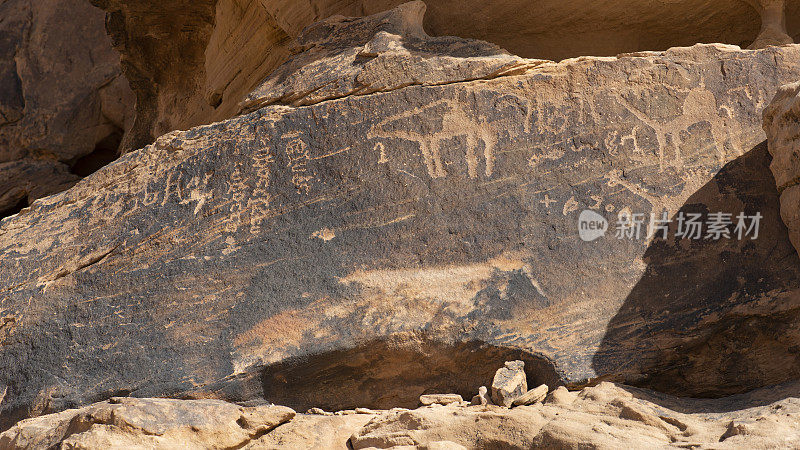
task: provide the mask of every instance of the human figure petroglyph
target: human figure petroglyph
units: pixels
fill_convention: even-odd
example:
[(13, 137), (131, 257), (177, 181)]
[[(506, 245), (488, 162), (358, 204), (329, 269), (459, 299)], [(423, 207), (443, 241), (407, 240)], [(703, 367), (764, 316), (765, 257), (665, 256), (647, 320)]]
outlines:
[[(466, 140), (466, 153), (467, 173), (470, 178), (478, 179), (480, 168), (479, 141), (483, 143), (484, 175), (489, 178), (494, 174), (497, 140), (497, 136), (501, 129), (507, 131), (514, 137), (524, 133), (530, 133), (533, 110), (529, 100), (515, 96), (506, 95), (497, 102), (510, 101), (523, 104), (524, 116), (522, 120), (514, 115), (502, 116), (499, 120), (491, 121), (484, 117), (476, 117), (462, 100), (442, 99), (383, 120), (372, 126), (367, 135), (370, 139), (379, 138), (388, 139), (395, 138), (413, 141), (419, 145), (430, 178), (443, 178), (447, 176), (442, 157), (443, 146), (442, 142), (463, 136)], [(445, 111), (441, 116), (441, 128), (434, 132), (410, 130), (386, 130), (387, 126), (400, 120), (412, 118), (437, 108), (444, 107)], [(379, 162), (386, 162), (385, 143), (377, 143), (375, 149), (381, 152)], [(518, 131), (521, 123), (522, 132)]]

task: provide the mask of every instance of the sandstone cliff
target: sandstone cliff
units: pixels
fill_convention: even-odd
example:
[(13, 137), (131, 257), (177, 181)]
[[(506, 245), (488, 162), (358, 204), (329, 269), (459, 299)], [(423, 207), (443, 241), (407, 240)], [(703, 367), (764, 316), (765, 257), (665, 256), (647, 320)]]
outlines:
[[(276, 0), (148, 0), (133, 2), (122, 0), (90, 0), (108, 12), (108, 29), (123, 60), (123, 68), (137, 96), (137, 119), (132, 131), (123, 144), (126, 151), (140, 148), (166, 132), (228, 119), (238, 111), (238, 104), (269, 74), (298, 50), (294, 41), (308, 24), (337, 15), (360, 16), (375, 14), (400, 5), (405, 0), (318, 0), (310, 1)], [(624, 0), (600, 3), (588, 0), (570, 1), (552, 0), (487, 2), (476, 0), (461, 1), (455, 8), (450, 0), (429, 0), (425, 27), (434, 36), (458, 36), (488, 41), (523, 57), (554, 60), (582, 56), (612, 56), (623, 53), (716, 42), (756, 48), (789, 42), (788, 37), (800, 42), (800, 0), (678, 0), (663, 2)]]
[(133, 94), (121, 72), (119, 57), (114, 51), (105, 32), (103, 13), (82, 0), (7, 0), (0, 3), (0, 218), (14, 213), (38, 198), (64, 190), (86, 175), (116, 158), (119, 144), (133, 117)]

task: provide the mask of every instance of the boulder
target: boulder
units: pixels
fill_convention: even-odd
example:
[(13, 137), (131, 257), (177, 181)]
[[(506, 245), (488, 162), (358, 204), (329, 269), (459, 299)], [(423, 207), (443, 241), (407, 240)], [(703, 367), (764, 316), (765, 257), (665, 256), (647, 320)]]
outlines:
[(105, 32), (103, 12), (82, 0), (8, 0), (0, 4), (0, 99), (0, 218), (13, 214), (38, 198), (64, 190), (89, 173), (116, 158), (119, 143), (133, 119), (133, 94), (121, 72), (119, 58)]
[(772, 161), (770, 165), (780, 196), (782, 218), (789, 230), (789, 236), (796, 249), (800, 252), (800, 153), (798, 149), (800, 145), (800, 111), (800, 82), (795, 82), (781, 87), (769, 106), (764, 110), (764, 127), (769, 139), (769, 151), (772, 156)]
[[(716, 44), (599, 58), (590, 57), (540, 64), (482, 79), (413, 85), (367, 95), (351, 95), (302, 106), (278, 103), (225, 121), (165, 135), (147, 147), (131, 152), (62, 193), (37, 200), (19, 214), (0, 222), (0, 345), (0, 427), (24, 418), (81, 406), (116, 395), (212, 398), (240, 401), (262, 398), (300, 410), (413, 407), (425, 391), (473, 395), (503, 361), (523, 360), (531, 383), (577, 387), (600, 376), (685, 395), (721, 396), (787, 380), (800, 374), (797, 354), (800, 264), (778, 215), (778, 195), (769, 171), (760, 111), (781, 85), (800, 78), (800, 45), (752, 51)], [(673, 224), (668, 239), (617, 239), (613, 231), (620, 213), (758, 213), (763, 216), (759, 239), (677, 240)], [(590, 209), (610, 222), (609, 234), (588, 243), (579, 238), (579, 216)]]
[(793, 448), (800, 444), (800, 421), (799, 384), (795, 382), (720, 399), (692, 399), (676, 397), (605, 382), (572, 394), (571, 402), (520, 407), (511, 409), (494, 406), (448, 406), (333, 416), (297, 414), (282, 406), (263, 406), (248, 408), (213, 400), (182, 400), (115, 398), (86, 407), (22, 421), (0, 435), (2, 449), (75, 448), (146, 449), (153, 448), (222, 448), (263, 449), (312, 448), (316, 449), (373, 448), (455, 449), (497, 447), (504, 448), (619, 448), (623, 446), (663, 448)]
[(523, 361), (507, 361), (505, 366), (497, 370), (492, 383), (492, 399), (494, 404), (507, 407), (511, 407), (513, 403), (525, 395), (528, 390), (526, 377)]
[(473, 397), (471, 401), (471, 405), (480, 406), (485, 406), (491, 403), (488, 393), (488, 388), (485, 386), (481, 386), (478, 390), (478, 394)]

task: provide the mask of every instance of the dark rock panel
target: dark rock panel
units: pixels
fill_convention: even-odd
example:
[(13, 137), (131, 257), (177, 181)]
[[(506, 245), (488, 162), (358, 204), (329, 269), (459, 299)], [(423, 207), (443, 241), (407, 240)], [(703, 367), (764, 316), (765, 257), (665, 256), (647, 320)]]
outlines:
[[(671, 392), (718, 395), (713, 386), (742, 391), (796, 377), (793, 334), (730, 342), (729, 335), (769, 322), (790, 331), (800, 304), (796, 294), (797, 259), (775, 217), (774, 182), (763, 173), (764, 154), (748, 153), (764, 141), (760, 113), (781, 84), (800, 77), (800, 45), (749, 51), (722, 45), (700, 45), (663, 52), (547, 63), (502, 76), (433, 86), (411, 86), (371, 95), (351, 96), (298, 107), (275, 105), (219, 123), (162, 136), (154, 144), (123, 156), (63, 193), (35, 201), (20, 214), (0, 222), (0, 392), (5, 392), (0, 408), (4, 428), (20, 418), (93, 402), (113, 395), (207, 397), (246, 401), (275, 391), (264, 375), (277, 364), (362, 349), (372, 341), (425, 339), (444, 348), (470, 343), (522, 352), (550, 364), (561, 383), (579, 385), (600, 377), (634, 381)], [(763, 236), (756, 241), (688, 242), (686, 252), (663, 250), (657, 240), (603, 238), (588, 243), (579, 238), (578, 217), (587, 209), (616, 222), (618, 212), (676, 215), (682, 208), (738, 213), (756, 206), (765, 217)], [(670, 379), (659, 363), (686, 348), (701, 349), (704, 341), (726, 351), (720, 356), (689, 352), (683, 378)], [(655, 300), (671, 287), (661, 280), (686, 283), (668, 302)], [(661, 274), (661, 265), (673, 259), (689, 268)], [(618, 336), (628, 334), (632, 348), (618, 345)], [(735, 363), (736, 371), (717, 370)]]

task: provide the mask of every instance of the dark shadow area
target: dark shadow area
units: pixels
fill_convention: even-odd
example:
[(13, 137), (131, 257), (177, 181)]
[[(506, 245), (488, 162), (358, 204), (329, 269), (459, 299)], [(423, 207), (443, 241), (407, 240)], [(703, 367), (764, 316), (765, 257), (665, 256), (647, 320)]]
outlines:
[(742, 394), (733, 395), (720, 398), (678, 398), (661, 393), (629, 386), (622, 386), (636, 398), (645, 400), (676, 412), (687, 414), (704, 414), (725, 413), (752, 408), (767, 406), (788, 398), (800, 398), (800, 381), (793, 381), (781, 384), (769, 386)]
[[(604, 378), (684, 397), (720, 397), (747, 392), (764, 386), (786, 382), (800, 377), (800, 259), (789, 241), (787, 230), (779, 216), (779, 198), (769, 166), (770, 158), (765, 142), (722, 168), (713, 179), (690, 197), (673, 219), (668, 240), (654, 240), (645, 253), (646, 270), (608, 326), (600, 347), (593, 359), (593, 367), (598, 374), (616, 374)], [(681, 213), (702, 213), (704, 221), (711, 212), (733, 213), (734, 219), (741, 211), (749, 216), (762, 214), (758, 238), (738, 240), (731, 225), (731, 239), (711, 240), (676, 239), (677, 217)]]
[(77, 159), (71, 168), (71, 172), (79, 176), (84, 177), (92, 174), (101, 168), (117, 159), (119, 149), (124, 133), (122, 129), (117, 128), (97, 143), (93, 151), (89, 154)]
[(520, 350), (487, 345), (477, 342), (448, 345), (431, 341), (397, 344), (381, 340), (366, 343), (356, 348), (330, 352), (289, 360), (267, 367), (262, 374), (264, 398), (274, 403), (288, 406), (300, 411), (315, 407), (333, 411), (363, 407), (378, 409), (389, 409), (395, 407), (417, 408), (420, 395), (430, 393), (458, 393), (468, 402), (481, 386), (490, 387), (496, 370), (503, 367), (505, 360), (523, 360), (530, 388), (545, 383), (552, 387), (563, 384), (551, 363), (542, 358)]
[(4, 210), (0, 211), (0, 220), (18, 213), (23, 209), (29, 206), (27, 195), (24, 195), (14, 206)]

